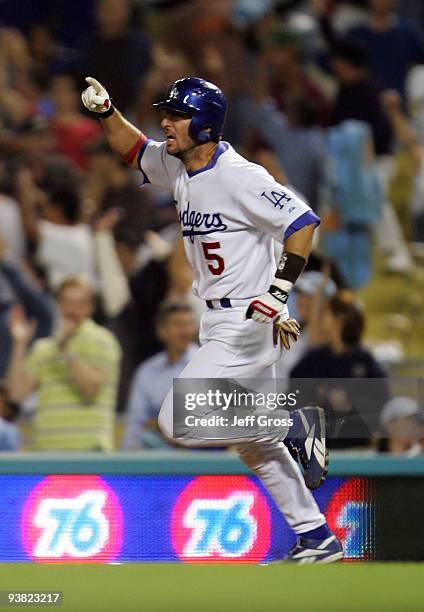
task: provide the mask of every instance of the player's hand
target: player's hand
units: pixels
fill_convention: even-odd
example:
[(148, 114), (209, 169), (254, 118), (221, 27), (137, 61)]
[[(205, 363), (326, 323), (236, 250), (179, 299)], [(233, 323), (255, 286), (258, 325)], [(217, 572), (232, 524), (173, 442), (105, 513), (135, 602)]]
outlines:
[(93, 77), (86, 77), (85, 80), (90, 86), (82, 92), (81, 98), (84, 105), (89, 111), (101, 114), (109, 110), (111, 106), (111, 99), (106, 89)]
[(300, 327), (298, 322), (294, 319), (288, 319), (284, 321), (277, 320), (274, 325), (275, 339), (275, 343), (276, 345), (279, 337), (282, 344), (285, 349), (288, 350), (291, 348), (291, 342), (297, 342), (300, 335)]
[(268, 292), (254, 299), (250, 304), (246, 312), (246, 319), (251, 319), (261, 323), (271, 323), (281, 312), (285, 305), (283, 302), (277, 299)]

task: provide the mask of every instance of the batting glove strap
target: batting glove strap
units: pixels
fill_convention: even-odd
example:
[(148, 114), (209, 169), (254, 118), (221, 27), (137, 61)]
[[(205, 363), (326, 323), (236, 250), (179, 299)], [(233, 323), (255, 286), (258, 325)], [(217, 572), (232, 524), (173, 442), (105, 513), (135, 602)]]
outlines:
[(271, 323), (279, 314), (284, 306), (282, 302), (276, 299), (268, 292), (268, 293), (262, 295), (252, 301), (249, 306), (246, 313), (246, 318), (254, 320), (263, 323)]
[(283, 304), (286, 304), (288, 299), (288, 292), (287, 292), (283, 290), (279, 287), (273, 284), (272, 284), (269, 289), (269, 293), (277, 300)]

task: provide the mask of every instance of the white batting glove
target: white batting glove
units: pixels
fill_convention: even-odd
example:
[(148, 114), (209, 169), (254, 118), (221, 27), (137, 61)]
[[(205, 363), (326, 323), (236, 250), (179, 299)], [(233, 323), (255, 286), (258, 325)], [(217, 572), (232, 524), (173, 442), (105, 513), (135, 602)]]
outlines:
[(81, 98), (84, 105), (89, 111), (101, 114), (110, 110), (112, 103), (109, 95), (106, 89), (93, 77), (86, 77), (85, 80), (90, 86), (82, 92)]
[(267, 292), (256, 298), (251, 302), (246, 312), (246, 318), (254, 320), (261, 323), (271, 323), (282, 311), (285, 306), (285, 304)]

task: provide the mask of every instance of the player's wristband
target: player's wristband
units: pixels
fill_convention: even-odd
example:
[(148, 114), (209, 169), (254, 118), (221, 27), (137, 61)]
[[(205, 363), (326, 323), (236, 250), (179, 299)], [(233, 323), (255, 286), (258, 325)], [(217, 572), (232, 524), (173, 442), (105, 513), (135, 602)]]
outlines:
[(268, 291), (272, 296), (283, 304), (287, 303), (289, 293), (297, 279), (303, 270), (306, 264), (306, 259), (303, 257), (293, 253), (284, 251), (279, 262), (275, 276)]
[(286, 282), (291, 283), (290, 289), (302, 272), (307, 262), (305, 258), (299, 255), (289, 252), (283, 251), (276, 273), (276, 278)]

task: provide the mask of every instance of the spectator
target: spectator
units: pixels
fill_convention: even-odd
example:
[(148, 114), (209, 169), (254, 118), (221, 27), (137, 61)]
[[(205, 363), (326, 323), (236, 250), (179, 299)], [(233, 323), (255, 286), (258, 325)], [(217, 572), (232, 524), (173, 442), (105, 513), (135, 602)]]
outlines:
[(31, 113), (32, 105), (25, 87), (31, 66), (31, 57), (23, 34), (14, 28), (10, 28), (0, 27), (0, 115), (5, 122), (6, 126), (15, 126), (20, 124)]
[(111, 209), (119, 210), (120, 216), (115, 227), (116, 232), (132, 232), (142, 240), (146, 229), (158, 229), (170, 222), (175, 222), (177, 218), (174, 205), (165, 209), (154, 206), (151, 195), (137, 184), (133, 173), (117, 156), (113, 154), (107, 142), (102, 138), (89, 147), (89, 168), (85, 193), (86, 197), (91, 198), (96, 201), (96, 209), (101, 215)]
[(5, 376), (9, 361), (12, 341), (9, 329), (9, 321), (12, 310), (18, 303), (28, 319), (32, 319), (36, 323), (35, 334), (36, 338), (44, 337), (50, 334), (53, 324), (53, 304), (41, 288), (37, 287), (36, 283), (30, 279), (29, 274), (24, 274), (11, 256), (1, 231), (0, 234), (0, 276), (7, 284), (10, 294), (0, 293), (0, 378)]
[[(301, 401), (307, 405), (311, 402), (324, 406), (333, 427), (333, 436), (329, 441), (330, 448), (340, 448), (368, 446), (377, 427), (380, 411), (388, 396), (385, 373), (369, 352), (361, 343), (365, 322), (364, 314), (360, 306), (345, 292), (331, 298), (322, 318), (322, 331), (328, 339), (324, 345), (310, 350), (290, 372), (293, 385), (301, 386)], [(300, 384), (297, 379), (308, 379)], [(362, 379), (378, 379), (373, 381), (367, 381)], [(347, 379), (357, 379), (350, 383)]]
[(263, 102), (255, 112), (255, 123), (258, 134), (275, 152), (287, 176), (288, 185), (292, 187), (304, 197), (315, 211), (319, 210), (325, 186), (326, 156), (326, 148), (325, 141), (322, 131), (316, 126), (316, 114), (314, 106), (305, 98), (296, 98), (288, 102), (286, 114), (280, 113), (271, 101)]
[(86, 169), (88, 161), (86, 151), (87, 145), (98, 140), (102, 131), (97, 121), (82, 114), (80, 110), (80, 96), (74, 79), (71, 75), (61, 74), (53, 77), (50, 83), (50, 93), (54, 108), (54, 112), (51, 122), (52, 131), (56, 141), (57, 150), (80, 169)]
[(18, 406), (9, 399), (7, 388), (4, 382), (0, 380), (0, 451), (18, 451), (21, 444), (21, 436), (19, 428), (13, 422), (17, 415), (19, 410)]
[(190, 2), (179, 3), (169, 11), (163, 29), (164, 35), (162, 39), (172, 52), (181, 52), (192, 66), (191, 73), (215, 83), (225, 91), (228, 107), (225, 130), (226, 137), (236, 146), (243, 146), (245, 138), (250, 89), (248, 72), (249, 66), (249, 59), (246, 47), (242, 38), (233, 25), (233, 2), (226, 1), (194, 0)]
[[(52, 74), (58, 74), (69, 68), (71, 64), (75, 59), (73, 50), (63, 45), (63, 41), (59, 40), (57, 29), (49, 24), (38, 21), (30, 27), (27, 38), (29, 49), (33, 63), (33, 70), (37, 77), (42, 82), (47, 82)], [(66, 25), (67, 32), (70, 32), (69, 21)], [(81, 4), (78, 8), (78, 14), (81, 14)], [(73, 41), (75, 44), (75, 36)]]
[[(9, 260), (16, 264), (26, 256), (26, 240), (21, 215), (17, 201), (4, 193), (2, 187), (6, 187), (6, 175), (7, 173), (6, 166), (0, 159), (0, 230), (1, 234), (0, 239), (0, 251), (3, 257), (7, 250)], [(6, 278), (0, 271), (0, 305), (8, 304), (13, 298), (13, 292)]]
[(10, 330), (13, 340), (13, 349), (7, 376), (8, 389), (12, 401), (19, 402), (37, 388), (38, 392), (33, 431), (33, 449), (40, 450), (108, 451), (113, 448), (114, 411), (120, 353), (119, 346), (110, 332), (94, 323), (91, 317), (94, 307), (94, 296), (92, 288), (83, 278), (72, 277), (65, 280), (58, 289), (57, 296), (61, 320), (56, 333), (48, 338), (36, 341), (27, 356), (26, 352), (34, 331), (34, 325), (16, 310), (10, 318)]
[(307, 99), (315, 109), (318, 122), (324, 126), (328, 123), (329, 113), (329, 103), (321, 89), (309, 75), (305, 64), (302, 43), (302, 34), (281, 27), (272, 31), (264, 38), (260, 70), (264, 71), (269, 80), (268, 85), (269, 93), (276, 102), (278, 108), (282, 113), (287, 113), (289, 109), (289, 104), (292, 99)]
[[(76, 274), (84, 274), (93, 284), (96, 282), (94, 242), (90, 227), (86, 224), (80, 222), (81, 213), (78, 189), (72, 182), (72, 173), (65, 181), (63, 172), (60, 166), (51, 171), (43, 184), (45, 192), (35, 186), (31, 173), (23, 167), (17, 175), (17, 195), (22, 207), (23, 217), (27, 233), (37, 247), (36, 256), (38, 263), (46, 269), (49, 287), (54, 291), (66, 277)], [(43, 218), (38, 217), (38, 208), (42, 210)]]
[(102, 82), (106, 83), (114, 98), (114, 102), (119, 109), (124, 112), (128, 111), (130, 102), (136, 100), (144, 78), (150, 66), (151, 61), (150, 42), (141, 30), (133, 30), (130, 25), (131, 11), (131, 4), (129, 0), (96, 0), (95, 4), (97, 29), (88, 39), (80, 51), (80, 57), (77, 64), (77, 70), (82, 79), (88, 75), (94, 75)]
[(423, 452), (419, 439), (419, 408), (417, 403), (413, 398), (398, 396), (390, 399), (383, 407), (380, 417), (380, 423), (383, 434), (388, 437), (381, 441), (380, 449), (398, 455), (415, 456)]
[(371, 246), (371, 231), (379, 223), (383, 201), (383, 193), (378, 178), (369, 125), (363, 122), (350, 120), (345, 121), (329, 130), (327, 135), (328, 151), (332, 171), (330, 175), (331, 211), (324, 220), (322, 227), (325, 253), (332, 259), (338, 262), (346, 285), (355, 290), (368, 282), (372, 273)]
[[(365, 47), (354, 40), (344, 39), (336, 39), (332, 41), (331, 50), (334, 71), (340, 82), (340, 88), (336, 98), (332, 121), (337, 125), (352, 119), (366, 122), (371, 128), (373, 133), (374, 151), (377, 155), (375, 167), (383, 193), (381, 215), (376, 228), (379, 246), (387, 256), (386, 269), (391, 272), (409, 272), (412, 266), (412, 261), (396, 214), (388, 198), (388, 190), (393, 171), (393, 160), (390, 155), (392, 144), (392, 128), (377, 94), (377, 90), (370, 78), (368, 67), (368, 53)], [(350, 236), (352, 244), (357, 243), (352, 253), (368, 253), (362, 263), (362, 280), (352, 286), (359, 286), (368, 280), (370, 270), (369, 223), (361, 220), (355, 229), (355, 236)], [(370, 158), (370, 146), (363, 156), (368, 167), (361, 172), (370, 174), (371, 169)], [(335, 164), (340, 164), (342, 153), (338, 150)], [(356, 191), (350, 186), (351, 199), (357, 197)], [(357, 196), (358, 205), (366, 202), (366, 198)], [(346, 211), (354, 207), (343, 204)], [(354, 262), (354, 254), (348, 258)], [(329, 254), (334, 256), (334, 251)]]
[(42, 182), (47, 172), (48, 164), (57, 162), (56, 142), (48, 121), (43, 115), (33, 115), (18, 127), (19, 128), (14, 135), (14, 148), (11, 153), (17, 153), (20, 158), (31, 171), (36, 182)]
[[(7, 247), (11, 258), (15, 263), (22, 259), (26, 256), (26, 246), (25, 235), (21, 216), (21, 212), (17, 201), (11, 197), (5, 194), (0, 192), (0, 226), (3, 238), (7, 243)], [(0, 172), (2, 172), (3, 168), (0, 168)]]
[(192, 272), (185, 255), (182, 236), (170, 245), (152, 232), (146, 232), (146, 241), (151, 249), (152, 257), (143, 267), (138, 260), (140, 241), (133, 233), (121, 233), (116, 235), (116, 248), (121, 265), (128, 278), (131, 299), (119, 315), (110, 322), (109, 326), (119, 340), (123, 350), (119, 391), (118, 410), (122, 411), (126, 405), (129, 385), (137, 366), (163, 348), (156, 333), (155, 325), (156, 313), (161, 302), (166, 299), (181, 302), (188, 302), (192, 308), (197, 323), (200, 316), (200, 308), (204, 309), (204, 303), (193, 295), (190, 290), (193, 279)]
[(94, 228), (94, 233), (96, 252), (96, 261), (100, 284), (100, 296), (102, 308), (107, 318), (110, 319), (120, 314), (129, 302), (130, 296), (128, 281), (121, 263), (116, 249), (112, 231), (119, 219), (119, 212), (115, 209), (111, 209), (96, 221)]
[(357, 26), (350, 31), (349, 35), (364, 43), (370, 51), (370, 56), (372, 72), (380, 90), (395, 89), (404, 96), (405, 81), (408, 71), (414, 64), (424, 64), (424, 42), (421, 34), (413, 23), (399, 18), (395, 12), (400, 0), (369, 0), (369, 14), (368, 23)]
[(194, 318), (190, 306), (183, 302), (168, 301), (162, 303), (158, 311), (156, 325), (156, 332), (164, 347), (163, 351), (148, 359), (136, 370), (131, 387), (127, 410), (126, 425), (123, 446), (124, 450), (133, 450), (141, 448), (155, 448), (168, 446), (158, 430), (157, 417), (161, 406), (165, 397), (172, 385), (173, 379), (178, 377), (193, 355), (198, 350), (198, 346), (193, 342), (196, 329)]
[(170, 50), (164, 45), (156, 42), (153, 48), (153, 63), (147, 76), (141, 93), (137, 110), (137, 122), (145, 133), (149, 133), (154, 140), (160, 140), (162, 137), (162, 132), (160, 126), (160, 120), (152, 104), (164, 98), (167, 92), (166, 90), (167, 84), (189, 75), (195, 72), (188, 59), (183, 53), (176, 50)]
[(277, 376), (281, 379), (287, 379), (291, 371), (309, 350), (322, 343), (322, 336), (319, 322), (328, 301), (337, 291), (335, 283), (329, 276), (329, 270), (325, 268), (323, 272), (315, 271), (305, 271), (298, 280), (295, 287), (295, 301), (294, 308), (289, 304), (290, 312), (294, 313), (301, 326), (301, 333), (297, 342), (292, 345), (289, 351), (285, 351), (277, 364)]
[(371, 77), (369, 70), (369, 58), (366, 48), (354, 41), (344, 40), (332, 47), (331, 52), (333, 70), (339, 83), (339, 88), (331, 114), (331, 123), (336, 126), (345, 120), (352, 119), (366, 122), (371, 128), (373, 136), (374, 150), (377, 155), (386, 155), (391, 154), (393, 137), (390, 123), (379, 98), (378, 91)]
[[(424, 64), (424, 44), (421, 34), (414, 24), (397, 16), (396, 9), (399, 4), (398, 0), (368, 0), (368, 18), (365, 23), (357, 25), (348, 31), (347, 35), (363, 44), (369, 50), (372, 75), (379, 90), (396, 89), (403, 97), (405, 88), (405, 80), (409, 69), (415, 64)], [(313, 4), (318, 15), (324, 36), (331, 46), (337, 38), (333, 30), (329, 16), (329, 3), (324, 0), (312, 0)]]
[(412, 161), (414, 177), (413, 189), (411, 206), (412, 218), (412, 235), (414, 241), (424, 243), (424, 146), (420, 143), (414, 130), (410, 124), (403, 110), (400, 97), (397, 92), (388, 90), (382, 94), (382, 98), (398, 139), (407, 149)]

